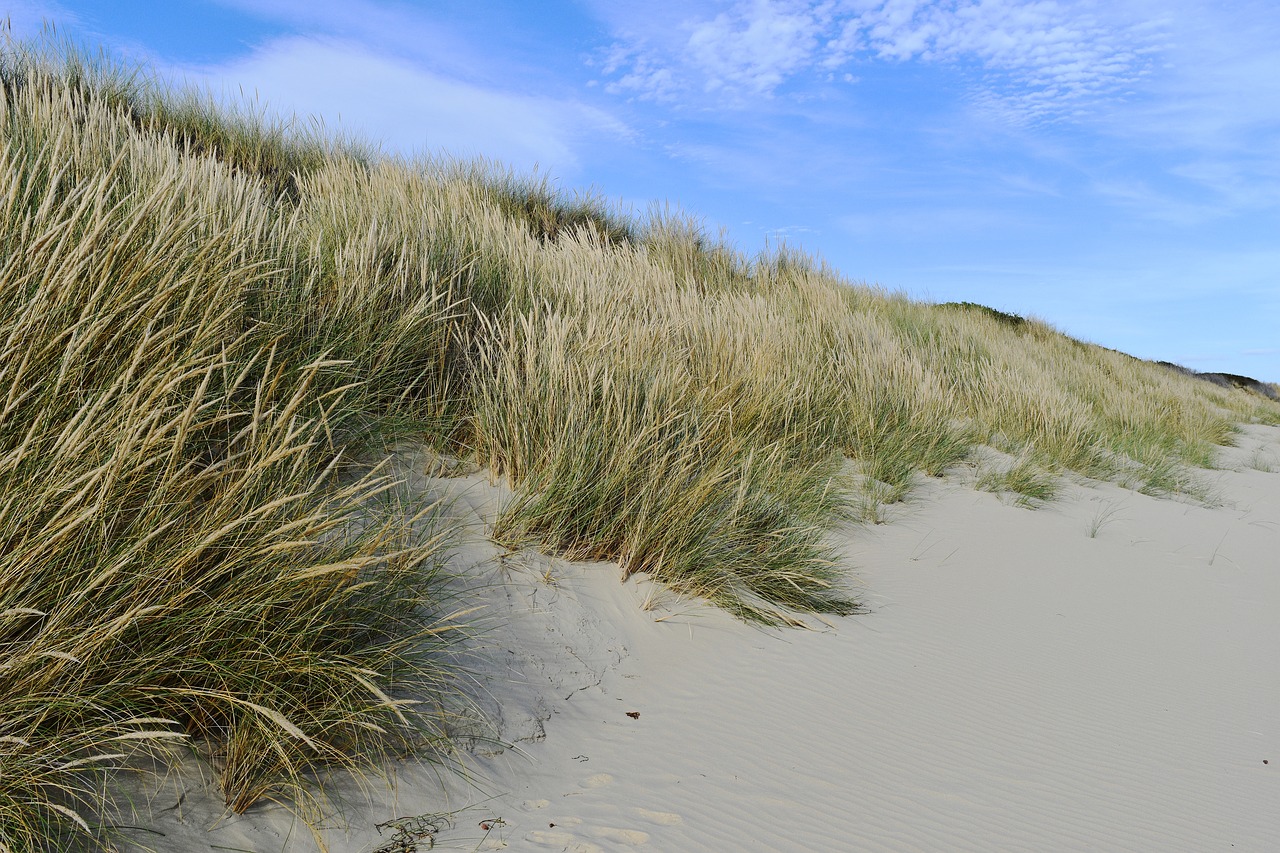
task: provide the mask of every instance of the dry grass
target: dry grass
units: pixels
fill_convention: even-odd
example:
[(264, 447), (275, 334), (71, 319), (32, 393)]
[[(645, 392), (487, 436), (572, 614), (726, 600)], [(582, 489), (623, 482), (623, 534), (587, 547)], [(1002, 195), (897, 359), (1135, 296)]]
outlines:
[(285, 279), (291, 224), (268, 202), (263, 188), (213, 159), (183, 155), (168, 141), (137, 133), (121, 115), (34, 69), (21, 82), (6, 77), (0, 116), (3, 133), (0, 237), (6, 245), (0, 312), (0, 598), (0, 850), (63, 850), (77, 834), (101, 840), (102, 775), (142, 750), (161, 751), (178, 739), (193, 743), (215, 763), (228, 806), (239, 812), (263, 797), (283, 797), (310, 809), (309, 769), (318, 762), (371, 769), (378, 750), (440, 739), (439, 723), (412, 708), (403, 691), (429, 696), (449, 682), (429, 653), (453, 628), (435, 595), (444, 535), (413, 536), (411, 519), (368, 519), (369, 499), (389, 486), (376, 472), (340, 487), (333, 476), (343, 464), (345, 438), (362, 433), (383, 405), (348, 361), (324, 357), (322, 340), (300, 348), (298, 331), (254, 317), (253, 309)]
[(1018, 495), (1017, 504), (1027, 508), (1033, 508), (1044, 502), (1051, 500), (1056, 496), (1060, 481), (1055, 474), (1029, 456), (1024, 456), (1013, 461), (1011, 465), (1002, 469), (989, 469), (980, 475), (977, 482), (978, 488), (998, 493), (1011, 492)]
[[(551, 305), (511, 313), (497, 322), (483, 355), (476, 388), (475, 439), (482, 460), (521, 488), (499, 525), (499, 537), (531, 536), (574, 557), (619, 560), (627, 573), (644, 571), (677, 588), (703, 595), (744, 616), (774, 622), (786, 619), (781, 607), (847, 612), (854, 606), (839, 590), (837, 571), (822, 537), (843, 503), (834, 475), (841, 459), (819, 432), (814, 405), (775, 393), (772, 382), (805, 382), (789, 349), (795, 341), (776, 332), (781, 319), (758, 297), (703, 298), (629, 250), (608, 250), (587, 239), (561, 242), (540, 270)], [(623, 316), (643, 316), (642, 322), (615, 324), (603, 318)]]

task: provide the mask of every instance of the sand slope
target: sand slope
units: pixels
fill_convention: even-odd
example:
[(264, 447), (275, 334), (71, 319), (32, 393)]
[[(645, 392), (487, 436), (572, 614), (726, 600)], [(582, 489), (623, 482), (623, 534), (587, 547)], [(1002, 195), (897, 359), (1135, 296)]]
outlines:
[[(389, 843), (395, 830), (374, 825), (395, 817), (451, 812), (436, 822), (435, 849), (728, 851), (732, 850), (1280, 850), (1280, 476), (1248, 466), (1280, 465), (1280, 428), (1250, 427), (1211, 477), (1222, 497), (1217, 509), (1148, 497), (1107, 484), (1070, 483), (1058, 501), (1034, 511), (971, 488), (964, 475), (924, 481), (908, 503), (893, 507), (888, 524), (846, 530), (843, 543), (870, 610), (813, 631), (761, 632), (700, 604), (658, 595), (655, 609), (640, 608), (655, 591), (642, 577), (619, 585), (613, 566), (566, 564), (527, 553), (508, 556), (479, 540), (461, 555), (494, 590), (493, 628), (472, 655), (483, 675), (476, 696), (515, 751), (481, 747), (468, 763), (478, 778), (473, 788), (412, 762), (399, 767), (395, 792), (376, 790), (373, 805), (352, 803), (326, 838), (334, 851), (367, 853)], [(260, 808), (241, 818), (219, 818), (196, 771), (183, 782), (171, 779), (134, 820), (152, 831), (132, 835), (160, 850), (308, 851), (313, 844), (281, 808)], [(444, 482), (418, 475), (413, 489), (452, 488), (477, 527), (500, 495), (478, 476)]]

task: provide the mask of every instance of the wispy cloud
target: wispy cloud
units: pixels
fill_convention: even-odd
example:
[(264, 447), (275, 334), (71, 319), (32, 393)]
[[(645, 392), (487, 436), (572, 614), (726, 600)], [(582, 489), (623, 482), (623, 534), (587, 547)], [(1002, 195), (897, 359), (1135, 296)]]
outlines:
[(1161, 26), (1139, 15), (1121, 16), (1114, 5), (1053, 0), (959, 0), (940, 4), (913, 0), (750, 0), (694, 7), (677, 25), (664, 32), (642, 27), (617, 26), (621, 37), (604, 64), (612, 91), (655, 100), (672, 100), (678, 93), (710, 92), (728, 100), (771, 96), (789, 82), (808, 75), (825, 81), (842, 80), (856, 85), (856, 78), (840, 70), (859, 63), (915, 61), (952, 64), (971, 71), (972, 100), (979, 108), (1008, 122), (1026, 123), (1082, 117), (1104, 102), (1121, 96), (1146, 75), (1165, 38)]
[(840, 43), (846, 55), (869, 52), (882, 59), (975, 64), (984, 72), (974, 84), (973, 98), (984, 109), (1014, 123), (1033, 123), (1047, 119), (1082, 118), (1094, 110), (1099, 103), (1118, 97), (1148, 74), (1153, 56), (1165, 41), (1161, 24), (1124, 14), (1124, 4), (1049, 0), (975, 0), (953, 4), (930, 4), (904, 0), (888, 0), (846, 22)]
[(709, 92), (724, 88), (741, 89), (755, 93), (771, 92), (798, 71), (810, 64), (817, 49), (824, 16), (806, 4), (755, 0), (748, 6), (720, 13), (711, 19), (690, 24), (686, 46), (688, 59), (705, 74), (704, 86)]
[(1112, 137), (1169, 160), (1169, 174), (1211, 196), (1213, 206), (1228, 214), (1253, 213), (1262, 209), (1277, 210), (1276, 199), (1280, 197), (1280, 86), (1280, 17), (1273, 2), (1249, 0), (1227, 4), (1211, 4), (1194, 0), (1173, 0), (1169, 44), (1160, 73), (1152, 76), (1146, 97), (1108, 117), (1101, 127)]
[(1275, 82), (1280, 76), (1280, 17), (1272, 0), (1239, 0), (1229, 4), (1204, 2), (1200, 0), (1170, 0), (1170, 41), (1164, 69), (1152, 82), (1152, 97), (1138, 106), (1137, 116), (1116, 116), (1117, 130), (1143, 138), (1158, 147), (1190, 147), (1249, 152), (1257, 149), (1257, 131), (1273, 135), (1280, 130), (1280, 89)]
[(291, 31), (300, 36), (325, 37), (376, 47), (377, 54), (412, 59), (415, 65), (475, 81), (501, 73), (491, 51), (487, 53), (433, 16), (404, 4), (380, 2), (376, 0), (214, 0), (222, 5), (259, 19), (285, 25)]
[(670, 101), (693, 84), (708, 92), (718, 92), (732, 96), (742, 93), (767, 96), (791, 76), (809, 67), (818, 48), (824, 21), (803, 3), (754, 0), (749, 4), (723, 11), (709, 18), (688, 18), (679, 26), (679, 40), (675, 57), (641, 39), (614, 43), (605, 56), (602, 72), (616, 77), (607, 85), (607, 91), (658, 101)]
[(66, 25), (77, 25), (80, 21), (79, 16), (54, 0), (11, 0), (0, 11), (0, 20), (7, 20), (12, 29), (12, 34), (19, 38), (28, 38), (38, 34), (45, 22), (56, 22)]
[(603, 75), (615, 78), (606, 84), (605, 90), (611, 94), (637, 95), (644, 100), (659, 102), (675, 102), (683, 87), (677, 78), (677, 71), (638, 47), (619, 43), (613, 45), (607, 52), (601, 64)]
[(1131, 215), (1147, 220), (1183, 227), (1197, 226), (1228, 214), (1232, 211), (1220, 198), (1208, 197), (1201, 191), (1188, 193), (1183, 186), (1174, 191), (1156, 185), (1148, 178), (1130, 175), (1104, 177), (1093, 180), (1090, 185), (1092, 192), (1109, 203), (1129, 211)]
[(796, 191), (817, 179), (815, 167), (821, 156), (820, 152), (809, 150), (806, 157), (794, 140), (782, 132), (773, 137), (735, 142), (707, 142), (685, 141), (670, 143), (662, 148), (670, 158), (696, 166), (705, 185), (728, 188), (749, 184), (761, 192)]
[(569, 179), (580, 173), (584, 151), (594, 145), (630, 139), (633, 132), (616, 116), (561, 86), (558, 93), (527, 69), (476, 42), (439, 17), (405, 4), (365, 0), (213, 0), (219, 4), (268, 24), (263, 36), (224, 61), (206, 65), (167, 56), (142, 45), (87, 30), (83, 19), (54, 0), (15, 0), (3, 13), (12, 17), (15, 36), (28, 37), (38, 33), (42, 19), (54, 20), (85, 38), (107, 41), (133, 59), (144, 60), (174, 82), (203, 86), (234, 99), (244, 91), (272, 110), (322, 119), (329, 128), (345, 130), (404, 153), (444, 151), (462, 157), (482, 155), (524, 171), (536, 166)]
[(269, 106), (284, 106), (301, 115), (321, 115), (329, 125), (356, 131), (401, 152), (446, 151), (456, 156), (484, 155), (524, 170), (537, 165), (563, 175), (579, 167), (578, 146), (594, 138), (625, 138), (629, 130), (606, 112), (572, 100), (560, 100), (476, 85), (420, 66), (411, 59), (390, 55), (358, 42), (315, 36), (294, 36), (265, 42), (247, 55), (213, 67), (174, 67), (171, 72), (218, 90), (255, 92)]
[(803, 235), (815, 234), (821, 234), (821, 230), (808, 225), (792, 224), (765, 228), (761, 229), (769, 239), (778, 240), (785, 240), (789, 238), (801, 239)]
[(649, 27), (639, 16), (653, 13), (634, 5), (602, 9), (619, 38), (604, 55), (602, 71), (609, 79), (607, 91), (653, 101), (672, 101), (691, 92), (706, 92), (731, 101), (745, 95), (768, 97), (790, 78), (812, 68), (820, 56), (831, 20), (831, 10), (798, 0), (750, 0), (738, 3), (693, 4), (675, 15), (676, 25), (662, 30)]

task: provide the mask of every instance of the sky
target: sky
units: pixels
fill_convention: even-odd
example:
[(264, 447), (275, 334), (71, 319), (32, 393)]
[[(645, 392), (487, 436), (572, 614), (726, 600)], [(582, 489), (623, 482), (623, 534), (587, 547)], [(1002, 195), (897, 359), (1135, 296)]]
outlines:
[(77, 41), (150, 66), (164, 76), (357, 134), (397, 153), (486, 157), (522, 173), (549, 175), (564, 192), (587, 191), (641, 214), (655, 203), (684, 210), (749, 254), (784, 243), (821, 257), (847, 278), (932, 301), (972, 301), (1047, 321), (1070, 335), (1146, 358), (1280, 382), (1280, 5), (1271, 0), (588, 0), (136, 0), (31, 0), (1, 4), (17, 37), (34, 36), (46, 20)]

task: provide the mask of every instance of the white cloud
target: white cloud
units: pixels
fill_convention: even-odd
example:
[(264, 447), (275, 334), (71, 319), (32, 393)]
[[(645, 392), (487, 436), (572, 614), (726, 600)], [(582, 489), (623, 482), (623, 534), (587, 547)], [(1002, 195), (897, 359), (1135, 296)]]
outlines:
[(718, 14), (713, 19), (692, 24), (686, 47), (688, 58), (706, 74), (705, 88), (713, 91), (725, 86), (740, 87), (756, 94), (770, 93), (787, 78), (810, 63), (817, 47), (821, 24), (820, 15), (807, 4), (754, 0), (749, 6)]
[(207, 87), (235, 98), (242, 92), (254, 94), (274, 112), (322, 118), (328, 127), (343, 129), (401, 152), (446, 151), (457, 156), (484, 155), (523, 171), (538, 166), (572, 178), (586, 149), (594, 143), (630, 138), (631, 132), (620, 120), (570, 93), (555, 95), (525, 68), (513, 68), (501, 53), (486, 49), (434, 16), (409, 5), (368, 0), (213, 0), (217, 3), (274, 24), (273, 30), (288, 34), (253, 44), (245, 53), (216, 65), (183, 64), (146, 52), (147, 59), (166, 77)]
[[(692, 90), (711, 92), (732, 100), (741, 95), (768, 96), (788, 79), (812, 67), (821, 48), (823, 31), (829, 24), (829, 3), (817, 5), (799, 0), (749, 0), (733, 4), (704, 4), (658, 12), (641, 4), (601, 5), (600, 14), (608, 19), (620, 39), (606, 54), (605, 74), (617, 74), (611, 90), (649, 100), (668, 101)], [(677, 23), (657, 29), (647, 22), (657, 16)]]
[(602, 73), (607, 76), (621, 72), (616, 79), (606, 84), (605, 91), (614, 94), (636, 95), (645, 100), (664, 102), (674, 101), (680, 90), (674, 70), (657, 62), (648, 55), (616, 43), (607, 53), (602, 64)]
[(947, 63), (977, 69), (973, 98), (978, 107), (1015, 124), (1084, 116), (1101, 102), (1120, 96), (1149, 72), (1153, 53), (1162, 47), (1161, 28), (1140, 14), (1120, 15), (1121, 7), (1088, 0), (959, 0), (943, 3), (896, 0), (748, 0), (699, 10), (664, 33), (641, 27), (616, 26), (622, 37), (610, 67), (620, 75), (613, 86), (643, 97), (670, 100), (678, 90), (719, 92), (730, 98), (769, 96), (791, 79), (819, 71), (824, 79), (848, 64), (867, 61)]
[(1274, 150), (1263, 149), (1272, 158), (1254, 157), (1217, 157), (1206, 154), (1195, 160), (1186, 162), (1170, 169), (1170, 174), (1195, 185), (1210, 194), (1214, 206), (1226, 212), (1233, 213), (1274, 209), (1280, 196), (1280, 160), (1276, 159)]
[(1275, 210), (1280, 193), (1280, 65), (1280, 12), (1271, 0), (1242, 0), (1229, 4), (1209, 4), (1195, 0), (1175, 0), (1166, 66), (1151, 80), (1150, 97), (1110, 117), (1104, 128), (1109, 134), (1171, 161), (1173, 175), (1209, 194), (1215, 206), (1232, 213)]
[(1090, 185), (1090, 189), (1098, 196), (1115, 205), (1128, 209), (1135, 217), (1185, 228), (1201, 225), (1229, 213), (1229, 209), (1217, 200), (1207, 201), (1199, 194), (1189, 198), (1185, 192), (1177, 193), (1155, 186), (1146, 178), (1127, 175), (1122, 177), (1109, 177), (1096, 179)]
[(758, 124), (718, 138), (680, 139), (663, 145), (663, 150), (671, 159), (691, 166), (704, 186), (731, 189), (750, 187), (754, 193), (784, 198), (810, 192), (816, 186), (830, 188), (850, 185), (876, 170), (879, 162), (876, 158), (849, 152), (841, 143), (808, 138), (801, 129), (782, 127), (775, 124)]
[(247, 56), (216, 67), (178, 69), (189, 81), (206, 83), (216, 91), (236, 92), (238, 87), (255, 93), (273, 109), (323, 117), (330, 126), (338, 125), (402, 151), (445, 150), (457, 156), (484, 155), (524, 170), (536, 165), (563, 175), (579, 167), (577, 146), (591, 137), (625, 138), (628, 129), (606, 113), (580, 103), (501, 91), (464, 82), (420, 67), (410, 61), (381, 53), (361, 44), (333, 39), (295, 36), (264, 43)]
[(8, 21), (16, 38), (28, 38), (39, 34), (45, 22), (55, 22), (67, 25), (78, 24), (79, 20), (77, 16), (58, 3), (51, 0), (44, 2), (40, 0), (10, 0), (0, 12), (0, 18)]
[[(166, 78), (208, 87), (237, 100), (241, 92), (255, 94), (273, 112), (323, 118), (329, 128), (343, 129), (402, 152), (445, 151), (458, 156), (483, 155), (524, 171), (537, 166), (570, 179), (579, 168), (582, 151), (596, 142), (629, 139), (632, 131), (614, 116), (571, 95), (551, 96), (530, 75), (516, 73), (499, 58), (413, 6), (366, 0), (214, 0), (222, 5), (282, 25), (291, 35), (262, 42), (234, 59), (213, 66), (175, 63), (139, 44), (113, 39), (113, 48), (148, 61)], [(44, 18), (78, 30), (83, 38), (110, 40), (85, 28), (81, 19), (54, 0), (15, 0), (1, 14), (11, 17), (14, 35), (22, 39), (37, 34)]]
[(431, 14), (426, 14), (406, 4), (381, 2), (377, 0), (214, 0), (220, 4), (260, 19), (282, 23), (294, 34), (316, 37), (326, 37), (375, 47), (379, 55), (393, 54), (413, 60), (416, 65), (454, 74), (464, 73), (472, 79), (496, 76), (502, 72), (494, 67), (493, 52), (478, 49)]
[(762, 229), (768, 235), (773, 238), (779, 238), (784, 239), (793, 235), (814, 234), (820, 234), (822, 230), (807, 225), (793, 224)]

